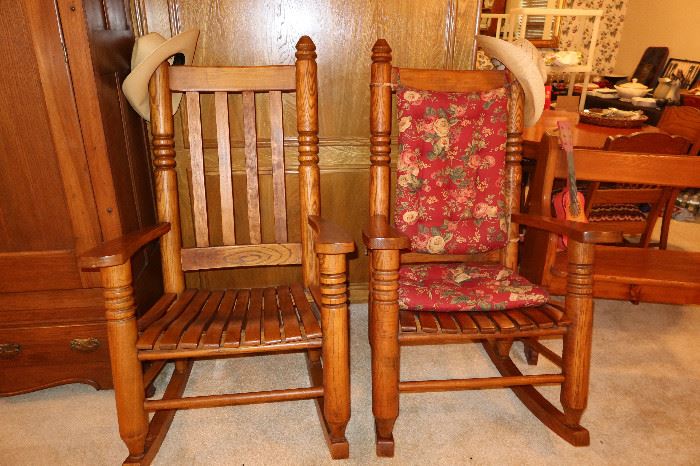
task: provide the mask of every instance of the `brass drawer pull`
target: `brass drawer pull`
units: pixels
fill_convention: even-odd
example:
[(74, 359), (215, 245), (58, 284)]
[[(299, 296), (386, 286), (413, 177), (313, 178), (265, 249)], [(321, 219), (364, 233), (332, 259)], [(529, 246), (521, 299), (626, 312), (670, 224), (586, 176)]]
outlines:
[(0, 345), (0, 359), (13, 359), (18, 357), (21, 351), (21, 345), (17, 343), (4, 343)]
[(70, 345), (72, 350), (86, 353), (96, 351), (100, 346), (100, 340), (96, 338), (93, 337), (89, 338), (78, 338), (71, 340)]

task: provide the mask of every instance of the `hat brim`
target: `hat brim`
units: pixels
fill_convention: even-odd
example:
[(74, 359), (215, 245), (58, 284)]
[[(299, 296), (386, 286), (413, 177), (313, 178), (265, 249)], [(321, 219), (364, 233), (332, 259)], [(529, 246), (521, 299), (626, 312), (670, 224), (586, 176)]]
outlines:
[[(181, 33), (168, 39), (156, 48), (140, 63), (133, 69), (123, 82), (122, 89), (126, 98), (139, 115), (146, 120), (150, 122), (150, 112), (148, 84), (151, 77), (159, 65), (174, 55), (181, 53), (185, 56), (184, 65), (190, 65), (193, 61), (195, 49), (199, 35), (199, 30), (193, 29)], [(172, 100), (172, 111), (176, 112), (182, 97), (182, 93), (173, 93)]]
[(525, 95), (524, 124), (527, 127), (535, 125), (543, 112), (545, 99), (544, 82), (537, 66), (518, 46), (494, 37), (479, 35), (476, 38), (478, 46), (482, 48), (487, 55), (500, 61), (516, 78), (522, 87)]

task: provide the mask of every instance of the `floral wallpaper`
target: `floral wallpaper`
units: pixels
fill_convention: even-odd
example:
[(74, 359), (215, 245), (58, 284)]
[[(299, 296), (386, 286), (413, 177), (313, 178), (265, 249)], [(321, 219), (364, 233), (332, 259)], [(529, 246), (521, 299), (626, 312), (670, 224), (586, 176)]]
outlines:
[[(570, 0), (570, 7), (574, 8), (597, 9), (603, 9), (604, 13), (601, 22), (600, 30), (593, 67), (593, 74), (603, 74), (612, 72), (614, 67), (620, 43), (627, 5), (627, 0)], [(560, 38), (560, 50), (580, 50), (587, 51), (590, 44), (593, 19), (588, 20), (581, 18), (564, 18), (561, 25)], [(588, 59), (585, 55), (584, 61)]]

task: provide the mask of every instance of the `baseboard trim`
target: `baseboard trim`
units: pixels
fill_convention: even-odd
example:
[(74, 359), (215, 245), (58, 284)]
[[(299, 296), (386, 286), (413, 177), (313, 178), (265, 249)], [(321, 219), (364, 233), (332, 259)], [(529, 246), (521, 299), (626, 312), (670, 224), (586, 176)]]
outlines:
[(348, 288), (349, 290), (349, 299), (351, 304), (368, 303), (368, 292), (369, 290), (367, 282), (362, 282), (360, 283), (351, 283)]

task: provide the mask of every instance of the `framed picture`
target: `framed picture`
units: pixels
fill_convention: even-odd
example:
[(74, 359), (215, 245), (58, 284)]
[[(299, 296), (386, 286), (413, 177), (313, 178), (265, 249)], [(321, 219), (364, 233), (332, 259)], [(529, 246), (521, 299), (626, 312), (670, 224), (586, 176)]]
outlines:
[(678, 59), (674, 58), (670, 58), (667, 63), (662, 75), (662, 77), (675, 78), (681, 78), (681, 88), (686, 89), (691, 88), (697, 79), (700, 71), (700, 62), (696, 61)]

